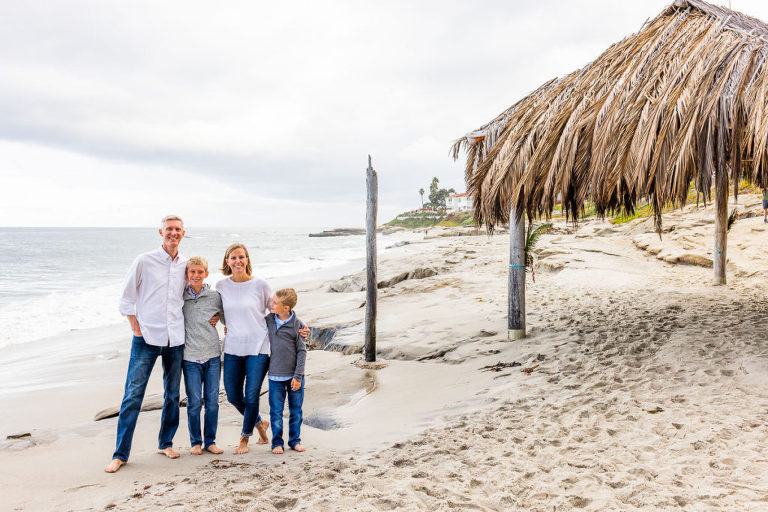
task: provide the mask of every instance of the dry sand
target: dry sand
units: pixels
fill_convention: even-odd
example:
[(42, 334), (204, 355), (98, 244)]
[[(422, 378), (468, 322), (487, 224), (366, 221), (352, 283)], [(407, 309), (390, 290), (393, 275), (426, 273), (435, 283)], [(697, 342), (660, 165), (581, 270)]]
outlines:
[[(3, 356), (3, 366), (21, 383), (33, 371), (35, 382), (0, 395), (3, 431), (29, 430), (32, 438), (3, 442), (0, 454), (0, 490), (8, 510), (531, 510), (768, 510), (768, 347), (765, 323), (768, 255), (763, 215), (737, 220), (729, 237), (728, 286), (711, 287), (712, 209), (691, 207), (665, 216), (665, 236), (660, 242), (649, 221), (635, 221), (619, 226), (593, 220), (574, 227), (556, 220), (554, 231), (541, 239), (535, 285), (528, 281), (528, 339), (506, 342), (507, 236), (436, 236), (451, 231), (431, 230), (428, 241), (415, 234), (410, 244), (390, 250), (381, 260), (380, 279), (418, 268), (435, 268), (437, 276), (403, 281), (380, 292), (378, 331), (382, 369), (367, 369), (354, 364), (360, 355), (315, 350), (309, 354), (303, 438), (310, 451), (274, 456), (263, 446), (242, 457), (232, 455), (239, 420), (231, 406), (222, 405), (218, 443), (228, 451), (222, 456), (189, 456), (184, 408), (176, 444), (184, 456), (173, 462), (153, 453), (160, 413), (156, 411), (141, 414), (130, 464), (113, 476), (101, 472), (113, 448), (115, 420), (90, 421), (96, 411), (119, 402), (129, 343), (120, 329), (73, 333), (62, 340), (50, 340), (51, 347), (83, 346), (76, 356), (62, 351), (57, 362), (34, 363), (20, 347)], [(359, 264), (308, 281), (300, 287), (300, 316), (313, 326), (338, 329), (333, 343), (346, 348), (361, 343), (364, 292), (328, 293), (328, 285), (359, 269)], [(740, 197), (740, 209), (759, 211), (758, 197)], [(499, 362), (521, 364), (494, 372), (481, 369)], [(47, 389), (54, 375), (68, 385)]]

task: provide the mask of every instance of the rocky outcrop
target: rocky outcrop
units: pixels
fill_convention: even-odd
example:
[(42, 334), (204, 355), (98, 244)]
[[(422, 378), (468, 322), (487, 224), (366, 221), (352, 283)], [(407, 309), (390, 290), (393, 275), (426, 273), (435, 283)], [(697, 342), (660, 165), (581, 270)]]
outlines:
[(377, 287), (379, 289), (387, 288), (395, 285), (403, 281), (411, 279), (421, 279), (434, 276), (438, 274), (438, 270), (428, 267), (426, 268), (418, 268), (408, 272), (404, 272), (393, 277), (391, 279), (378, 282)]
[(366, 234), (366, 230), (363, 228), (338, 228), (331, 230), (326, 230), (319, 233), (311, 233), (307, 236), (312, 237), (336, 237), (341, 236), (362, 235)]
[[(365, 291), (366, 287), (366, 276), (364, 271), (355, 274), (344, 276), (328, 285), (328, 291), (336, 293)], [(413, 279), (421, 279), (434, 276), (439, 273), (438, 269), (430, 267), (424, 268), (417, 268), (411, 271), (401, 273), (388, 279), (380, 281), (376, 284), (378, 289), (388, 288), (406, 280)]]
[(685, 247), (680, 247), (676, 244), (669, 241), (663, 241), (658, 239), (658, 235), (652, 234), (644, 234), (636, 237), (632, 240), (635, 246), (662, 261), (674, 264), (686, 264), (712, 268), (713, 264), (712, 257), (699, 251), (700, 252), (691, 251), (686, 248), (696, 248), (689, 237), (681, 237)]
[(335, 281), (331, 282), (328, 287), (328, 291), (333, 293), (356, 292), (365, 290), (365, 274), (361, 272), (357, 274), (344, 276)]

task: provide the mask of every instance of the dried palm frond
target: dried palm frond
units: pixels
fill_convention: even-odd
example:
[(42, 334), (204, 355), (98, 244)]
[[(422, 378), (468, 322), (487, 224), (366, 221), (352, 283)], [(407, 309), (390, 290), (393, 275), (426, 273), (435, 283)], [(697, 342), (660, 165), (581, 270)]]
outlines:
[(653, 209), (657, 230), (661, 228), (661, 210), (667, 205), (684, 206), (691, 183), (707, 202), (716, 172), (727, 172), (736, 183), (745, 165), (751, 168), (746, 177), (762, 187), (768, 183), (768, 25), (752, 17), (698, 0), (677, 0), (635, 33), (607, 49), (601, 56), (580, 70), (546, 83), (484, 125), (454, 142), (452, 150), (454, 158), (466, 152), (466, 183), (475, 200), (475, 220), (493, 230), (495, 225), (509, 222), (510, 214), (549, 217), (559, 203), (568, 219), (577, 219), (589, 198), (599, 216), (617, 213), (632, 214), (639, 199), (647, 197)]

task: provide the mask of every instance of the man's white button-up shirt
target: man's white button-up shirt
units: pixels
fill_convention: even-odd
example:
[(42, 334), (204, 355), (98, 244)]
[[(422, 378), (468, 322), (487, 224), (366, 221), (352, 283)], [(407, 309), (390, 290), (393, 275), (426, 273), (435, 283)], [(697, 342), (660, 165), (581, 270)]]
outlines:
[(186, 259), (179, 254), (173, 259), (161, 246), (159, 249), (139, 255), (134, 261), (130, 269), (124, 286), (119, 309), (122, 315), (135, 315), (146, 343), (156, 346), (178, 346), (184, 344), (185, 336), (183, 313), (183, 294), (186, 283)]

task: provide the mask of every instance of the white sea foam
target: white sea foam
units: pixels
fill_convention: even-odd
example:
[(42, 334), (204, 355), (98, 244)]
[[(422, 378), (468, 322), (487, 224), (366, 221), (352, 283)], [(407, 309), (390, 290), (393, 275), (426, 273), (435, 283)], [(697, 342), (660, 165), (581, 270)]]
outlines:
[(3, 328), (0, 332), (0, 347), (13, 343), (23, 343), (78, 329), (84, 329), (115, 324), (123, 321), (117, 306), (122, 283), (118, 281), (112, 283), (91, 288), (82, 288), (67, 292), (55, 292), (42, 296), (11, 303), (0, 308), (0, 324)]

